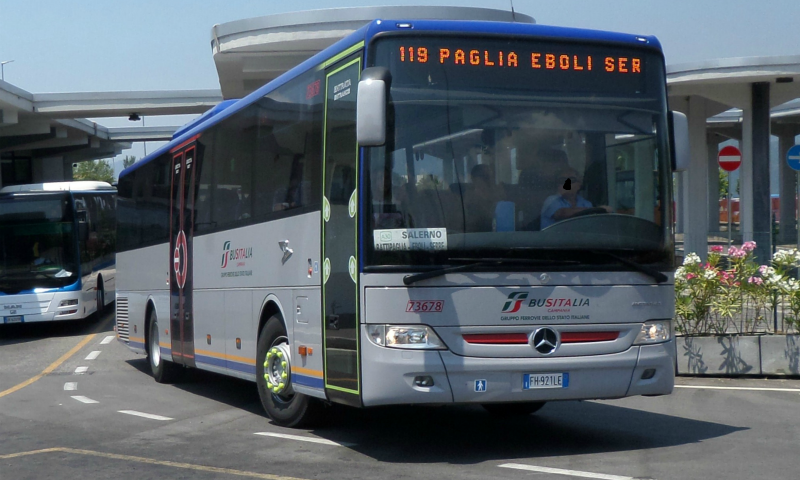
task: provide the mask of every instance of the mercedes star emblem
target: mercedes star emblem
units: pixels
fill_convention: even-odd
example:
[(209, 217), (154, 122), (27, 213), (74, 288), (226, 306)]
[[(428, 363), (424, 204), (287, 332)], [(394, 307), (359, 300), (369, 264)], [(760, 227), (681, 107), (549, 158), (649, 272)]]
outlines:
[(555, 351), (558, 345), (558, 334), (553, 328), (547, 327), (541, 327), (536, 330), (532, 338), (532, 345), (538, 352), (544, 355), (550, 355)]

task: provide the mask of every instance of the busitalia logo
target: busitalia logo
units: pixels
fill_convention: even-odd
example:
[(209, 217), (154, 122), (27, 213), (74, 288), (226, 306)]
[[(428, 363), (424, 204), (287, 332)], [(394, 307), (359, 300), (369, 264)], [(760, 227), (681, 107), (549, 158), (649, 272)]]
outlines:
[(231, 248), (231, 241), (225, 241), (223, 247), (223, 251), (221, 263), (221, 268), (224, 269), (228, 266), (229, 261), (233, 262), (236, 261), (252, 258), (253, 254), (252, 247), (240, 248)]
[(516, 292), (509, 294), (508, 298), (502, 309), (502, 313), (513, 313), (519, 311), (523, 302), (528, 296), (528, 292)]

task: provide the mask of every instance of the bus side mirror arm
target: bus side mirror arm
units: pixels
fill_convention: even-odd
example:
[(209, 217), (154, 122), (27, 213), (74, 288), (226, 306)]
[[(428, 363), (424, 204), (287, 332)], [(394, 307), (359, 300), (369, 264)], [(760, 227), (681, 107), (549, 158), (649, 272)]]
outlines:
[(676, 172), (686, 171), (689, 167), (691, 155), (689, 144), (689, 134), (688, 119), (686, 115), (682, 113), (674, 111), (669, 111), (669, 124), (672, 159), (672, 170)]
[(364, 70), (358, 87), (357, 108), (357, 141), (359, 145), (364, 147), (373, 146), (382, 146), (386, 140), (386, 125), (387, 93), (391, 82), (391, 78), (388, 69), (381, 67), (371, 67)]

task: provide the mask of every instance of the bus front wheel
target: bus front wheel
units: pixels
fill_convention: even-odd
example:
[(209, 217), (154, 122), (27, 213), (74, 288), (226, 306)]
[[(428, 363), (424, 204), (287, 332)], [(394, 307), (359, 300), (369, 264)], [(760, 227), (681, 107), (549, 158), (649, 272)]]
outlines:
[(155, 311), (151, 311), (149, 317), (149, 338), (147, 354), (152, 374), (157, 383), (171, 383), (175, 381), (182, 371), (182, 367), (172, 362), (167, 361), (161, 356), (159, 328), (157, 318)]
[(491, 414), (499, 416), (526, 416), (534, 413), (541, 409), (544, 406), (546, 402), (520, 402), (518, 403), (500, 403), (482, 404), (482, 407)]
[(290, 347), (288, 341), (288, 336), (281, 318), (275, 315), (268, 320), (259, 335), (257, 349), (256, 374), (258, 392), (263, 407), (268, 415), (277, 425), (287, 427), (296, 427), (307, 426), (315, 422), (319, 417), (324, 406), (321, 401), (296, 392), (292, 388)]
[(98, 277), (98, 284), (96, 288), (96, 300), (97, 304), (96, 309), (96, 315), (99, 320), (104, 312), (105, 303), (104, 298), (104, 291), (102, 283), (102, 277)]

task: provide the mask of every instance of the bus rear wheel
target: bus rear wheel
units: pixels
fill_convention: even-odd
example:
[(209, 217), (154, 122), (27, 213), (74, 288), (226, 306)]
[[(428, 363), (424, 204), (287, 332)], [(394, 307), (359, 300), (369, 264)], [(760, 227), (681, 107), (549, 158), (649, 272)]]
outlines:
[(521, 402), (517, 403), (500, 403), (482, 404), (482, 407), (488, 412), (493, 415), (509, 417), (514, 416), (525, 416), (533, 414), (542, 408), (546, 402)]
[(324, 406), (321, 401), (296, 392), (292, 388), (290, 347), (285, 327), (280, 317), (276, 315), (269, 319), (260, 333), (257, 348), (256, 375), (258, 392), (263, 407), (267, 414), (277, 425), (287, 427), (299, 427), (311, 425), (319, 419)]
[(147, 354), (152, 374), (156, 382), (161, 383), (171, 383), (175, 381), (182, 372), (182, 367), (172, 362), (167, 361), (161, 356), (159, 328), (157, 318), (155, 311), (151, 311), (149, 315), (149, 338)]

